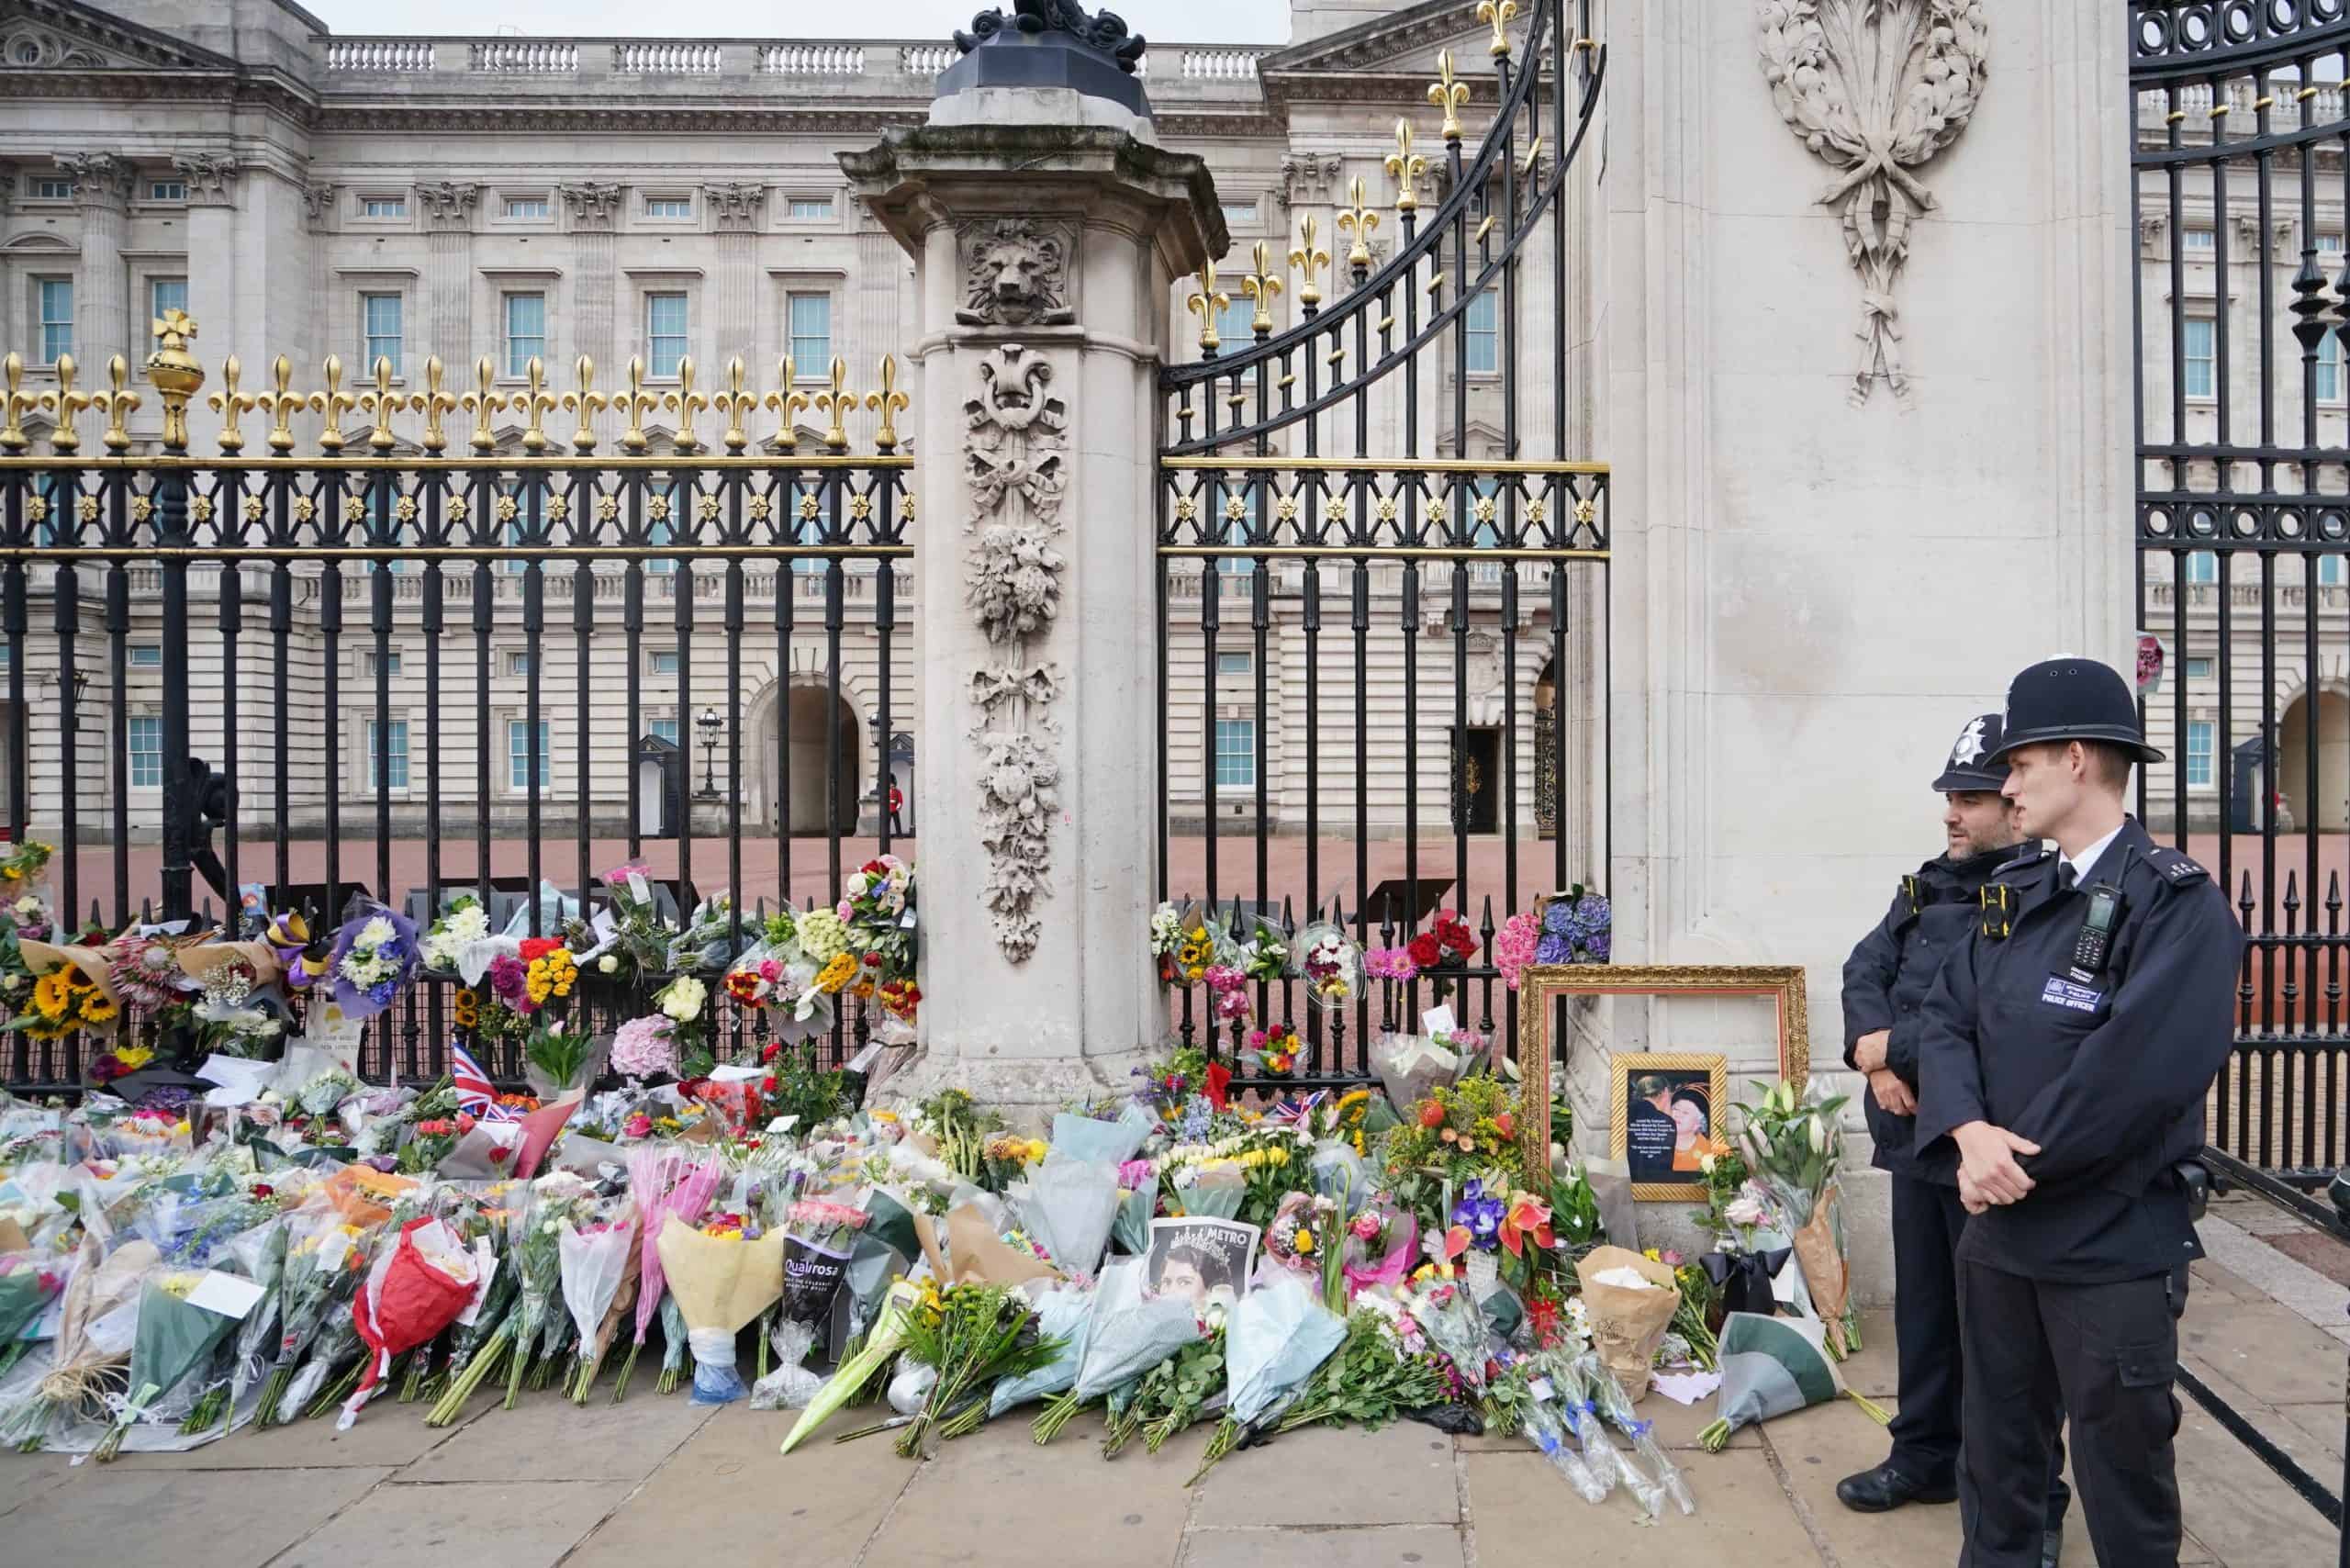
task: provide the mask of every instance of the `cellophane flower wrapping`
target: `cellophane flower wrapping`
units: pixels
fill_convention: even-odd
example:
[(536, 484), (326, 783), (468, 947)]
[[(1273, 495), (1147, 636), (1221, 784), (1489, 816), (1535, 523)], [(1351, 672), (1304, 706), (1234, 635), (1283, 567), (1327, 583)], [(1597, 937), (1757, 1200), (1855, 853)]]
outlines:
[(778, 1318), (768, 1338), (778, 1361), (767, 1375), (752, 1383), (748, 1406), (754, 1410), (803, 1408), (822, 1391), (824, 1377), (803, 1364), (817, 1342), (819, 1326), (785, 1316)]
[(1021, 1181), (1013, 1183), (1007, 1194), (1027, 1234), (1042, 1245), (1064, 1272), (1090, 1277), (1099, 1269), (1121, 1204), (1116, 1167), (1063, 1156), (1057, 1148)]
[(1604, 1495), (1626, 1480), (1624, 1459), (1606, 1434), (1591, 1380), (1612, 1381), (1602, 1366), (1583, 1361), (1583, 1352), (1578, 1349), (1573, 1353), (1546, 1352), (1539, 1361), (1557, 1389), (1562, 1426), (1576, 1438), (1584, 1465)]
[(1568, 1428), (1565, 1417), (1551, 1405), (1538, 1399), (1529, 1403), (1521, 1418), (1521, 1431), (1588, 1504), (1604, 1503), (1608, 1489), (1592, 1470), (1584, 1455), (1567, 1444)]
[(479, 1279), (476, 1262), (454, 1232), (439, 1218), (420, 1217), (403, 1225), (396, 1244), (381, 1250), (352, 1305), (353, 1324), (368, 1353), (358, 1386), (343, 1404), (337, 1426), (348, 1428), (389, 1371), (392, 1358), (431, 1339), (450, 1326), (471, 1302)]
[(1825, 1347), (1825, 1327), (1818, 1319), (1740, 1313), (1729, 1314), (1718, 1337), (1721, 1381), (1716, 1412), (1727, 1432), (1838, 1398), (1843, 1388), (1840, 1372)]
[(999, 1379), (990, 1390), (989, 1417), (991, 1420), (1022, 1404), (1062, 1393), (1073, 1385), (1082, 1361), (1096, 1299), (1095, 1290), (1071, 1283), (1048, 1288), (1035, 1305), (1036, 1327), (1039, 1338), (1059, 1342), (1049, 1361), (1034, 1372)]
[(636, 1220), (632, 1203), (626, 1196), (599, 1206), (597, 1214), (583, 1224), (566, 1221), (557, 1240), (563, 1304), (579, 1335), (582, 1364), (592, 1361), (603, 1347), (599, 1342), (605, 1322), (638, 1251)]
[(1204, 1333), (1187, 1300), (1173, 1296), (1146, 1298), (1147, 1269), (1142, 1260), (1120, 1260), (1103, 1271), (1083, 1357), (1071, 1387), (1080, 1404), (1098, 1400), (1135, 1380)]
[(190, 1379), (201, 1377), (215, 1350), (235, 1327), (234, 1319), (184, 1299), (201, 1273), (164, 1271), (151, 1274), (142, 1286), (138, 1313), (138, 1326), (131, 1350), (126, 1398), (117, 1416), (117, 1426), (127, 1427), (164, 1404), (185, 1405), (194, 1395), (174, 1399)]
[(1348, 1222), (1372, 1200), (1374, 1185), (1369, 1163), (1348, 1142), (1327, 1137), (1315, 1146), (1308, 1163), (1315, 1192), (1334, 1204), (1340, 1222)]
[(420, 958), (414, 923), (386, 906), (370, 901), (352, 913), (338, 931), (330, 962), (333, 999), (347, 1018), (363, 1021), (385, 1011), (412, 977)]
[(1121, 1197), (1113, 1225), (1112, 1242), (1121, 1252), (1129, 1256), (1147, 1256), (1149, 1244), (1149, 1225), (1155, 1215), (1158, 1193), (1156, 1175), (1145, 1170), (1135, 1188)]
[(641, 1347), (665, 1298), (665, 1282), (657, 1242), (666, 1216), (675, 1214), (690, 1225), (699, 1221), (722, 1177), (723, 1166), (716, 1157), (695, 1160), (677, 1149), (643, 1148), (632, 1151), (628, 1159), (630, 1199), (636, 1208), (640, 1243), (640, 1285), (636, 1302), (633, 1343)]
[(1246, 1173), (1239, 1167), (1227, 1164), (1216, 1166), (1191, 1166), (1178, 1173), (1175, 1182), (1176, 1194), (1186, 1216), (1234, 1219), (1247, 1195)]
[(1246, 1427), (1259, 1420), (1294, 1396), (1346, 1339), (1347, 1321), (1323, 1305), (1315, 1289), (1304, 1279), (1276, 1275), (1237, 1301), (1226, 1319), (1227, 1410), (1236, 1423)]
[(1673, 1502), (1684, 1516), (1695, 1512), (1694, 1499), (1679, 1470), (1656, 1439), (1651, 1423), (1639, 1419), (1617, 1378), (1608, 1375), (1596, 1349), (1583, 1352), (1576, 1360), (1583, 1385), (1602, 1416), (1631, 1440), (1635, 1457), (1622, 1459), (1627, 1486), (1632, 1489), (1652, 1518), (1662, 1513), (1665, 1501)]
[(96, 1236), (85, 1232), (77, 1261), (66, 1287), (61, 1327), (52, 1349), (50, 1372), (11, 1409), (0, 1413), (0, 1444), (16, 1444), (45, 1436), (58, 1412), (82, 1403), (82, 1394), (106, 1369), (121, 1366), (130, 1351), (145, 1276), (160, 1262), (154, 1247), (141, 1238), (125, 1241), (109, 1255)]
[(1418, 1227), (1414, 1211), (1384, 1199), (1368, 1207), (1349, 1224), (1342, 1271), (1349, 1298), (1366, 1290), (1393, 1287), (1404, 1278), (1417, 1251)]
[(1050, 1143), (1055, 1155), (1089, 1163), (1120, 1166), (1133, 1159), (1156, 1128), (1147, 1112), (1129, 1102), (1113, 1120), (1106, 1121), (1064, 1112), (1056, 1114), (1052, 1125)]
[(1425, 1036), (1397, 1034), (1385, 1036), (1371, 1050), (1371, 1066), (1379, 1075), (1392, 1105), (1401, 1108), (1415, 1106), (1438, 1087), (1451, 1084), (1458, 1080), (1463, 1065), (1461, 1056)]
[(687, 1327), (687, 1342), (694, 1360), (693, 1403), (724, 1404), (745, 1398), (748, 1392), (735, 1366), (735, 1338), (741, 1329), (782, 1295), (785, 1232), (770, 1230), (755, 1240), (710, 1236), (672, 1215), (666, 1216), (656, 1241), (664, 1276)]
[(49, 1254), (27, 1251), (0, 1254), (0, 1353), (24, 1334), (64, 1288), (68, 1260)]

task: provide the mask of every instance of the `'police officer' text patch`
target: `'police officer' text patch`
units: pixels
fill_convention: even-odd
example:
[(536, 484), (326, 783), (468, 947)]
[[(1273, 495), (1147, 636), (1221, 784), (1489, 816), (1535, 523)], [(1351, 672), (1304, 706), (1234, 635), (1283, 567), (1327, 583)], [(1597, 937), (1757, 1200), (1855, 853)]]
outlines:
[(2103, 991), (2075, 983), (2059, 977), (2051, 976), (2046, 981), (2040, 998), (2042, 1003), (2085, 1013), (2093, 1013), (2103, 1000)]

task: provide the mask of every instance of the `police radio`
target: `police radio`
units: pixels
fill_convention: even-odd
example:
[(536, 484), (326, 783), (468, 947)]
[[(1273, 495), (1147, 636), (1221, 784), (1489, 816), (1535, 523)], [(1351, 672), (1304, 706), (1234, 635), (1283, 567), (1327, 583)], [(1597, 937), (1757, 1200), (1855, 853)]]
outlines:
[(2123, 900), (2119, 889), (2102, 881), (2087, 889), (2088, 908), (2074, 944), (2069, 972), (2076, 982), (2089, 983), (2103, 970), (2109, 956), (2112, 936), (2120, 923)]

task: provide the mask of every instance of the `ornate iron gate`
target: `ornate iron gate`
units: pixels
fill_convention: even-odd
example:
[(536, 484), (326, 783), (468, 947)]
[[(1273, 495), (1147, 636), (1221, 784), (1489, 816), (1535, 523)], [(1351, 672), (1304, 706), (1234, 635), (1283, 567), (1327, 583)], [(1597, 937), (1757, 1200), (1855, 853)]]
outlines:
[[(1581, 0), (1485, 0), (1490, 77), (1471, 78), (1448, 52), (1426, 95), (1442, 118), (1432, 143), (1404, 117), (1382, 166), (1390, 202), (1375, 206), (1371, 178), (1353, 177), (1329, 232), (1309, 213), (1285, 261), (1261, 242), (1236, 287), (1209, 267), (1190, 297), (1201, 356), (1165, 371), (1158, 531), (1160, 686), (1158, 885), (1162, 897), (1203, 900), (1232, 919), (1339, 920), (1367, 944), (1406, 942), (1439, 906), (1455, 909), (1484, 939), (1538, 892), (1598, 879), (1606, 859), (1604, 761), (1562, 747), (1566, 723), (1542, 724), (1532, 698), (1547, 665), (1558, 702), (1606, 688), (1606, 465), (1580, 458), (1568, 372), (1579, 153), (1596, 114), (1606, 60)], [(1303, 1082), (1360, 1076), (1374, 1026), (1419, 1016), (1427, 978), (1327, 1014), (1259, 988), (1256, 1016), (1296, 1025), (1305, 1042)], [(1493, 1031), (1496, 971), (1487, 963), (1445, 976), (1460, 1023)], [(1184, 990), (1173, 1022), (1185, 1040), (1218, 1035)], [(1494, 823), (1454, 803), (1473, 764)], [(1461, 123), (1480, 99), (1494, 106), (1482, 143)], [(1321, 283), (1335, 252), (1346, 286), (1326, 302)], [(1275, 330), (1284, 293), (1296, 319)]]
[(2253, 937), (2240, 982), (2236, 1052), (2211, 1094), (2210, 1142), (2224, 1157), (2305, 1186), (2346, 1163), (2344, 1071), (2350, 1059), (2344, 1005), (2343, 879), (2350, 826), (2350, 703), (2341, 669), (2350, 641), (2350, 467), (2343, 337), (2350, 297), (2343, 234), (2350, 191), (2350, 125), (2342, 85), (2350, 50), (2350, 1), (2132, 0), (2130, 19), (2138, 344), (2136, 586), (2140, 629), (2163, 644), (2169, 667), (2142, 704), (2153, 741), (2170, 759), (2141, 773), (2140, 814), (2212, 868)]

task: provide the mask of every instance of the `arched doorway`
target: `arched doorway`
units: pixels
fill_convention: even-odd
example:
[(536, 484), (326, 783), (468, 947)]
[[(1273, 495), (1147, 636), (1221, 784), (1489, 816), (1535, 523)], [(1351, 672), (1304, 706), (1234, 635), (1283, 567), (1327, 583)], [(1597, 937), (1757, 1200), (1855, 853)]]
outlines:
[[(765, 787), (759, 805), (771, 823), (783, 815), (787, 830), (793, 834), (822, 834), (826, 832), (827, 773), (833, 735), (837, 735), (840, 775), (834, 801), (834, 825), (840, 833), (854, 834), (857, 829), (867, 762), (866, 742), (854, 711), (845, 696), (834, 698), (823, 684), (793, 684), (787, 688), (780, 701), (764, 702), (757, 729), (758, 777)], [(778, 753), (788, 776), (786, 781), (776, 778)]]
[[(2316, 692), (2315, 734), (2311, 735), (2310, 692), (2295, 700), (2282, 716), (2278, 734), (2278, 767), (2276, 788), (2284, 797), (2295, 827), (2340, 832), (2350, 826), (2350, 697), (2330, 689)], [(2315, 801), (2304, 800), (2308, 790), (2310, 750), (2313, 740), (2317, 749), (2318, 788)]]
[(1535, 813), (1539, 837), (1554, 838), (1558, 829), (1556, 819), (1559, 757), (1555, 658), (1546, 663), (1539, 673), (1534, 690), (1535, 753), (1534, 778)]

